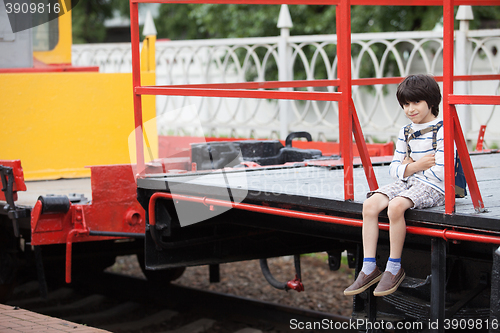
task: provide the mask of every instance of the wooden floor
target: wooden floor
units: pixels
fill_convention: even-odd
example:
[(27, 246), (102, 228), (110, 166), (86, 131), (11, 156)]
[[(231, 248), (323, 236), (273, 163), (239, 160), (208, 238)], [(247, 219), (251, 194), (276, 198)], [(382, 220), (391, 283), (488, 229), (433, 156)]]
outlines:
[[(359, 167), (354, 169), (354, 202), (344, 202), (343, 187), (343, 170), (332, 165), (339, 163), (334, 160), (331, 165), (323, 161), (320, 166), (297, 166), (273, 167), (262, 169), (229, 169), (212, 172), (199, 172), (195, 174), (172, 174), (152, 175), (138, 182), (139, 187), (163, 190), (168, 189), (173, 193), (198, 195), (230, 200), (230, 194), (234, 201), (265, 200), (271, 202), (292, 203), (326, 209), (331, 213), (336, 211), (360, 213), (363, 202), (369, 189), (363, 168)], [(471, 155), (471, 158), (487, 212), (475, 213), (470, 196), (456, 200), (456, 215), (444, 215), (444, 206), (427, 209), (412, 210), (407, 213), (407, 219), (416, 221), (474, 228), (500, 232), (500, 182), (500, 153)], [(389, 165), (374, 167), (379, 186), (394, 182), (389, 173)], [(231, 194), (226, 190), (229, 186)]]

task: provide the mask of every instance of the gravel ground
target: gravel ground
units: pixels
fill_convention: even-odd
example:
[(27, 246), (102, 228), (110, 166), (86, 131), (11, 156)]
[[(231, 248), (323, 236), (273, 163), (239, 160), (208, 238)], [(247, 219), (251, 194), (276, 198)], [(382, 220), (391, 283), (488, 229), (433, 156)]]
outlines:
[[(259, 300), (346, 316), (350, 316), (352, 311), (352, 297), (343, 296), (343, 290), (352, 283), (354, 271), (343, 264), (338, 271), (329, 271), (326, 254), (301, 256), (302, 281), (305, 291), (299, 293), (293, 290), (288, 292), (275, 289), (269, 285), (263, 276), (257, 260), (224, 264), (220, 264), (220, 283), (210, 283), (208, 266), (188, 267), (182, 276), (173, 283), (185, 286), (251, 298)], [(295, 276), (293, 257), (281, 257), (268, 260), (271, 271), (279, 281), (292, 280)], [(135, 256), (118, 257), (114, 266), (107, 269), (110, 271), (145, 278)]]

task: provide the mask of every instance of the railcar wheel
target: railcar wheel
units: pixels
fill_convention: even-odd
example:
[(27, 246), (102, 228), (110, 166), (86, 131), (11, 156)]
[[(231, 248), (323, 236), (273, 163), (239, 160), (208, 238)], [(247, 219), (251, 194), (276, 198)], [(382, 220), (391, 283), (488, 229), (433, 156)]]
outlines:
[(14, 236), (14, 232), (11, 220), (0, 214), (0, 303), (8, 299), (12, 292), (16, 284), (21, 261), (19, 255), (19, 239)]
[(164, 283), (169, 283), (176, 280), (181, 277), (187, 267), (181, 267), (159, 270), (147, 270), (145, 267), (145, 261), (143, 255), (137, 255), (140, 266), (142, 271), (148, 280), (155, 284)]
[(0, 303), (8, 299), (15, 285), (17, 273), (18, 265), (18, 261), (16, 257), (11, 254), (7, 252), (2, 251), (0, 254)]

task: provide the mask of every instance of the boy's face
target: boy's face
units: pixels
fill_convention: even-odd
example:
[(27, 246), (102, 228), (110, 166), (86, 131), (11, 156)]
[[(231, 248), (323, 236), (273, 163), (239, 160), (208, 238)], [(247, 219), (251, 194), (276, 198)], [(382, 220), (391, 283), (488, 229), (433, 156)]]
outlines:
[(413, 123), (417, 124), (421, 124), (429, 122), (437, 118), (432, 114), (431, 109), (428, 105), (426, 101), (420, 100), (421, 101), (407, 102), (403, 105), (403, 109), (406, 115)]

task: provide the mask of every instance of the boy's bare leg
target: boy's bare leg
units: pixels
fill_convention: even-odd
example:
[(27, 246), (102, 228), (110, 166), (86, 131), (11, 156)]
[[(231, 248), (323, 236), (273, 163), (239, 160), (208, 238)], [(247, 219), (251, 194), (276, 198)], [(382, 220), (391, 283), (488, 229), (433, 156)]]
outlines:
[(374, 258), (376, 255), (376, 251), (378, 239), (379, 232), (378, 223), (378, 216), (381, 211), (387, 207), (389, 203), (389, 199), (386, 195), (379, 193), (375, 193), (363, 203), (363, 226), (362, 231), (364, 255), (365, 258)]
[(396, 291), (406, 276), (404, 270), (401, 266), (401, 256), (406, 234), (406, 225), (404, 217), (405, 211), (414, 205), (410, 199), (402, 197), (396, 197), (391, 200), (388, 205), (388, 215), (390, 223), (390, 228), (389, 232), (390, 238), (390, 254), (385, 271), (382, 276), (379, 283), (373, 292), (374, 296), (386, 296)]
[(390, 258), (401, 258), (404, 243), (406, 234), (406, 225), (404, 217), (405, 211), (414, 206), (414, 203), (410, 199), (403, 197), (395, 197), (388, 205), (388, 215), (390, 223), (390, 228), (389, 232), (390, 238)]
[(376, 261), (375, 257), (379, 231), (378, 226), (378, 216), (381, 211), (388, 206), (389, 200), (386, 195), (379, 193), (375, 193), (363, 203), (363, 227), (362, 231), (363, 235), (363, 243), (364, 251), (363, 266), (356, 279), (353, 284), (344, 290), (344, 294), (350, 296), (358, 294), (366, 290), (379, 281), (380, 281), (382, 274), (376, 265)]

